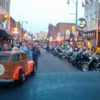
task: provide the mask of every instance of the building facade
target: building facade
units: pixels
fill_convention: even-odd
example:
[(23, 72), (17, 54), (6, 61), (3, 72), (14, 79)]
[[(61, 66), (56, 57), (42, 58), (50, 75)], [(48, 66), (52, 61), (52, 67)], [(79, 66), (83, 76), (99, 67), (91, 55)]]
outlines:
[(10, 11), (10, 4), (11, 0), (0, 0), (0, 14), (8, 13), (9, 15)]
[(69, 41), (70, 42), (71, 41), (75, 41), (82, 40), (82, 36), (81, 31), (79, 31), (76, 27), (75, 23), (60, 23), (62, 22), (58, 23), (57, 22), (56, 26), (54, 26), (51, 24), (49, 24), (48, 29), (48, 36), (50, 39), (51, 37), (53, 42), (58, 41), (64, 42)]
[(85, 30), (84, 37), (87, 42), (87, 45), (91, 45), (89, 46), (94, 47), (98, 45), (96, 44), (100, 44), (100, 42), (98, 41), (100, 38), (100, 1), (98, 0), (85, 0), (85, 17), (87, 21), (87, 25), (88, 24), (86, 29)]
[(6, 29), (8, 32), (10, 29), (10, 4), (11, 0), (0, 0), (0, 28)]

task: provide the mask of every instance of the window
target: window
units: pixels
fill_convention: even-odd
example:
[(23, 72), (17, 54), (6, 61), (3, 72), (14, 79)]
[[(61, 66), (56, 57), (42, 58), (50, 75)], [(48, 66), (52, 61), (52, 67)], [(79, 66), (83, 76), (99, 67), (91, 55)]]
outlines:
[(23, 55), (20, 55), (20, 61), (24, 60), (23, 59)]
[(26, 59), (27, 58), (25, 53), (24, 55), (23, 53), (23, 59)]
[(13, 55), (12, 60), (13, 62), (17, 62), (18, 60), (18, 55)]
[(0, 56), (0, 62), (4, 62), (2, 61), (7, 62), (9, 61), (9, 56)]

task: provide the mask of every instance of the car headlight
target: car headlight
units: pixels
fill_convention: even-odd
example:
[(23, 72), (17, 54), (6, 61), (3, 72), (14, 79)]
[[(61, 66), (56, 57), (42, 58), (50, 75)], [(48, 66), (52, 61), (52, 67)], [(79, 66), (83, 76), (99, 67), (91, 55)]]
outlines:
[(0, 75), (3, 75), (5, 71), (5, 69), (3, 65), (1, 63), (0, 66)]

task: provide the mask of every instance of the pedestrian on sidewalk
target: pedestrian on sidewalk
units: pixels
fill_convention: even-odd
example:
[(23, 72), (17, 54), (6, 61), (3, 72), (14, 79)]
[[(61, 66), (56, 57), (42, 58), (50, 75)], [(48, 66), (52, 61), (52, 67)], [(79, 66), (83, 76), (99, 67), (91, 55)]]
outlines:
[(48, 43), (46, 47), (46, 52), (49, 52), (50, 47)]
[(41, 55), (40, 50), (37, 43), (35, 43), (32, 49), (32, 54), (33, 60), (35, 63), (35, 67), (37, 70), (38, 64), (38, 57), (42, 56)]
[(19, 49), (20, 51), (24, 51), (28, 57), (28, 50), (26, 46), (25, 42), (23, 42), (20, 47)]

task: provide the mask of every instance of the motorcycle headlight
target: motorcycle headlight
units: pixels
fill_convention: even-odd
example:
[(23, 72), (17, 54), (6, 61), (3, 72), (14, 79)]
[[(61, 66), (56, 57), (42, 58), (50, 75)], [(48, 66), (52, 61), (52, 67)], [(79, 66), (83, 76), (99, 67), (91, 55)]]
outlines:
[(89, 57), (90, 61), (92, 58), (93, 57)]
[(5, 69), (3, 65), (1, 63), (0, 66), (0, 75), (3, 75), (5, 71)]

